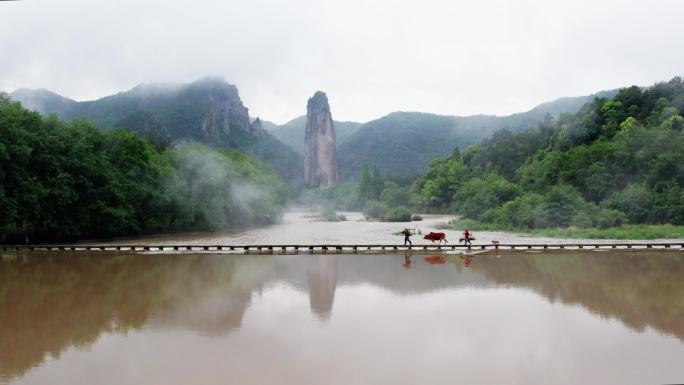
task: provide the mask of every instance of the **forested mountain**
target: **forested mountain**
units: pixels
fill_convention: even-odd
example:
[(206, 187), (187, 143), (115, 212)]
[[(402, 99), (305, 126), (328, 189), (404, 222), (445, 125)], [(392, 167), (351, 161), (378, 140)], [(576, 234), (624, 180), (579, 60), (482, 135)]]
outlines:
[(449, 208), (477, 220), (495, 224), (500, 228), (523, 229), (576, 226), (580, 228), (595, 227), (612, 227), (625, 223), (684, 224), (684, 108), (684, 83), (677, 77), (666, 83), (659, 83), (645, 90), (635, 86), (620, 90), (612, 99), (599, 98), (586, 105), (575, 115), (564, 115), (554, 121), (546, 121), (533, 128), (518, 132), (500, 131), (478, 145), (469, 148), (462, 154), (456, 150), (451, 157), (434, 160), (418, 184), (423, 204), (436, 207)]
[(98, 130), (89, 121), (79, 120), (66, 123), (53, 116), (46, 118), (35, 112), (29, 111), (0, 92), (0, 243), (113, 236), (195, 229), (214, 229), (274, 222), (282, 212), (287, 196), (285, 182), (267, 165), (235, 150), (214, 150), (199, 144), (183, 144), (167, 149), (161, 142), (154, 146), (138, 135), (122, 129)]
[(575, 113), (584, 105), (596, 97), (611, 97), (618, 91), (605, 91), (589, 96), (563, 98), (542, 104), (526, 112), (505, 116), (478, 115), (465, 117), (449, 116), (415, 112), (395, 112), (365, 124), (338, 147), (341, 180), (351, 180), (359, 177), (363, 164), (376, 165), (384, 176), (413, 176), (424, 172), (432, 159), (449, 155), (455, 146), (463, 149), (490, 136), (495, 132), (502, 129), (517, 131), (534, 126), (548, 115), (556, 119), (561, 113)]
[(262, 128), (260, 120), (251, 122), (246, 108), (239, 97), (237, 88), (221, 79), (205, 78), (189, 84), (158, 84), (140, 85), (130, 90), (92, 101), (76, 102), (45, 90), (17, 90), (9, 96), (19, 101), (27, 108), (45, 114), (55, 113), (59, 118), (69, 121), (79, 118), (89, 119), (100, 129), (122, 128), (146, 136), (167, 139), (175, 144), (188, 140), (201, 142), (213, 146), (240, 150), (267, 162), (289, 182), (294, 185), (300, 185), (303, 178), (303, 160), (301, 156), (275, 138)]
[[(264, 124), (264, 128), (275, 137), (291, 147), (300, 154), (304, 154), (304, 138), (306, 122), (306, 116), (300, 116), (284, 124), (279, 126), (272, 123)], [(361, 127), (362, 123), (347, 121), (334, 121), (334, 125), (336, 136), (336, 147), (339, 148), (341, 144)]]

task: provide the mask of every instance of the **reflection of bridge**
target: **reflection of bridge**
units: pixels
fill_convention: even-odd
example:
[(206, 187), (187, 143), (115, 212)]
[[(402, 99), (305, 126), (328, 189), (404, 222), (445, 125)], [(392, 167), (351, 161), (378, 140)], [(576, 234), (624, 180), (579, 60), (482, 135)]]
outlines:
[(505, 249), (509, 250), (524, 249), (655, 249), (684, 248), (684, 242), (671, 242), (649, 243), (626, 242), (620, 243), (598, 242), (594, 243), (559, 243), (537, 244), (478, 244), (468, 245), (454, 244), (444, 245), (426, 244), (409, 246), (401, 245), (375, 244), (353, 245), (331, 244), (305, 245), (158, 245), (132, 244), (128, 245), (104, 244), (38, 245), (0, 245), (1, 250), (43, 250), (54, 251), (65, 250), (76, 251), (80, 250), (91, 251), (201, 251), (266, 252), (295, 252), (304, 251), (324, 253), (330, 251), (370, 252), (375, 251), (429, 251), (452, 250), (496, 250)]

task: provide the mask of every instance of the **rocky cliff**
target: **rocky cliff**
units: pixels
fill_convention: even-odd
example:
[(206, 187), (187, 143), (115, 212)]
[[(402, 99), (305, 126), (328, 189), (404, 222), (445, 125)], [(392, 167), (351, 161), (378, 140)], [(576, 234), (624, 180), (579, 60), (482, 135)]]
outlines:
[(266, 132), (263, 128), (262, 121), (257, 117), (250, 125), (249, 130), (252, 135), (259, 137), (264, 136), (262, 135)]
[(216, 79), (208, 78), (200, 81), (192, 85), (198, 89), (202, 95), (200, 101), (204, 107), (203, 116), (201, 127), (205, 140), (217, 139), (230, 133), (231, 129), (239, 129), (245, 131), (251, 131), (248, 109), (243, 104), (238, 94), (238, 90), (235, 86)]
[(305, 158), (304, 165), (305, 177), (305, 182), (308, 187), (328, 188), (336, 185), (338, 181), (338, 171), (335, 144), (335, 132), (331, 113), (326, 94), (318, 90), (308, 101), (307, 106), (307, 119), (304, 142), (305, 144)]

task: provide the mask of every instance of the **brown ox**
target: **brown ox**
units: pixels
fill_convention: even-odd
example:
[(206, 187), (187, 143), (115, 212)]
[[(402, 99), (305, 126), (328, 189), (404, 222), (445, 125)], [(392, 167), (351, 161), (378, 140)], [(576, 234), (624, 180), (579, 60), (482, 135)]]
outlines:
[(435, 241), (438, 241), (440, 244), (443, 240), (445, 244), (446, 243), (447, 243), (446, 237), (444, 232), (431, 232), (424, 236), (424, 239), (429, 240), (434, 244)]

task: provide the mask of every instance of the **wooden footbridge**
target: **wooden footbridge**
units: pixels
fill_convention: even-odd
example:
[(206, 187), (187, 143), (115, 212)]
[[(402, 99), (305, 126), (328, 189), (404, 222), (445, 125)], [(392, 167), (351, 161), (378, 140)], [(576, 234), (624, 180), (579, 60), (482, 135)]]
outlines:
[(408, 246), (397, 244), (372, 244), (356, 245), (334, 244), (295, 245), (206, 245), (188, 244), (184, 245), (108, 244), (78, 244), (58, 245), (54, 244), (36, 245), (0, 245), (0, 250), (28, 250), (61, 251), (145, 251), (169, 252), (178, 251), (192, 252), (199, 251), (248, 253), (252, 252), (265, 253), (272, 253), (276, 252), (289, 253), (308, 252), (312, 253), (343, 252), (399, 252), (416, 251), (414, 252), (461, 250), (465, 251), (474, 250), (531, 250), (568, 249), (572, 250), (587, 249), (684, 249), (684, 241), (680, 242), (650, 243), (560, 243), (538, 244), (475, 244), (471, 245), (455, 244), (444, 245), (430, 244), (419, 244)]

